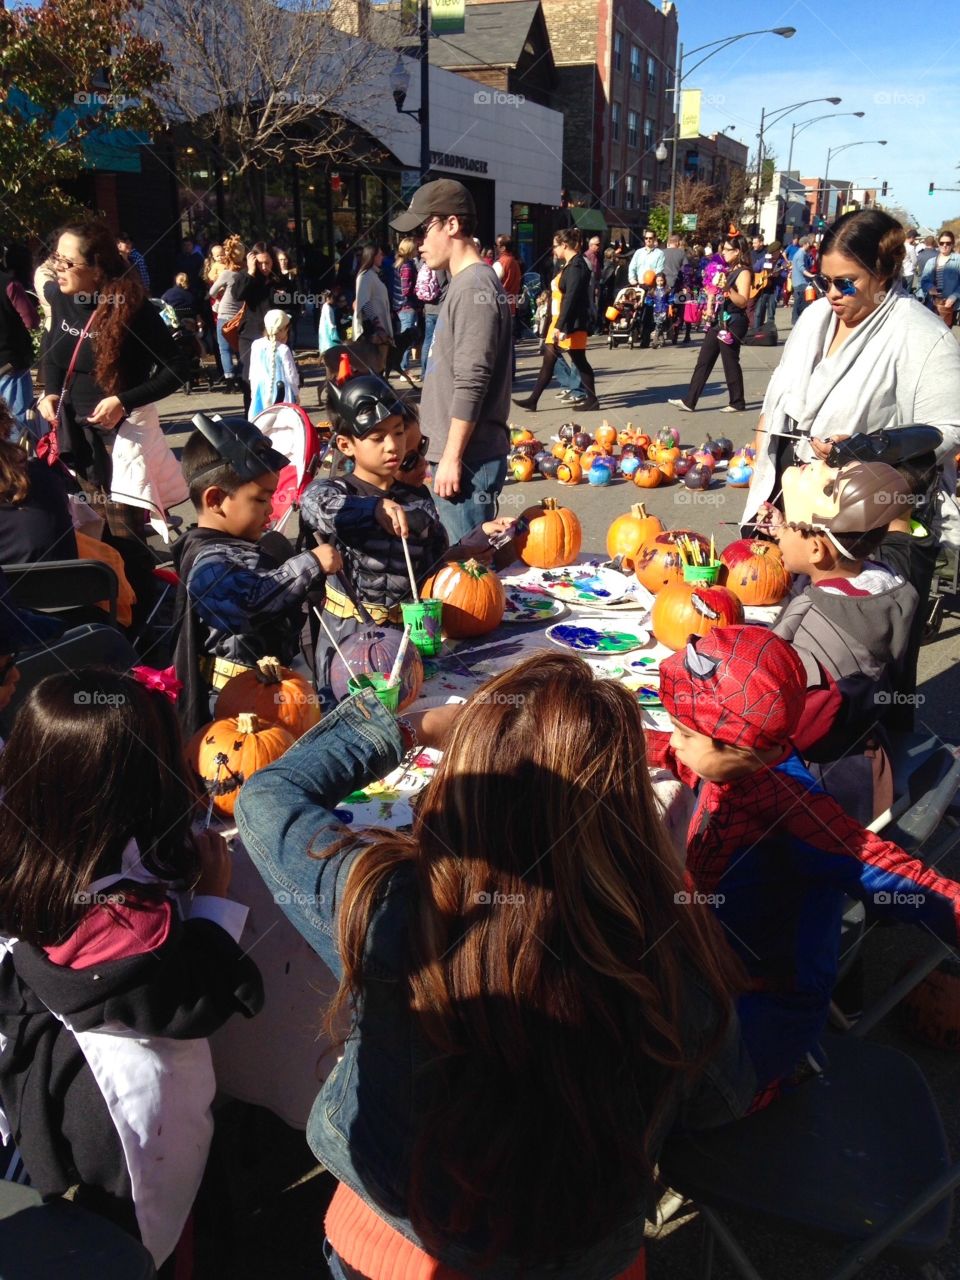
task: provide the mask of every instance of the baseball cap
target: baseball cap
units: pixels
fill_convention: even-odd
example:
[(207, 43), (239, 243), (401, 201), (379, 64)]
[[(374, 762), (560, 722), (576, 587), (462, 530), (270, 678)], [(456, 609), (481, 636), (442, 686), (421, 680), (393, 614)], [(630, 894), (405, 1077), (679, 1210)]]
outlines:
[(421, 226), (428, 218), (436, 216), (455, 216), (476, 220), (476, 209), (472, 195), (462, 183), (451, 179), (439, 179), (425, 184), (415, 192), (408, 210), (390, 221), (390, 227), (401, 233), (412, 232)]
[(797, 727), (804, 708), (808, 679), (801, 657), (791, 645), (764, 627), (749, 624), (716, 628), (703, 637), (691, 637), (685, 649), (674, 654), (660, 665), (660, 697), (666, 711), (680, 723), (702, 734), (740, 748), (766, 750), (787, 744)]
[(271, 445), (269, 439), (252, 423), (240, 416), (224, 418), (218, 416), (210, 417), (200, 411), (192, 420), (192, 424), (207, 440), (222, 460), (231, 467), (243, 483), (248, 483), (268, 472), (278, 473), (288, 466), (290, 460)]

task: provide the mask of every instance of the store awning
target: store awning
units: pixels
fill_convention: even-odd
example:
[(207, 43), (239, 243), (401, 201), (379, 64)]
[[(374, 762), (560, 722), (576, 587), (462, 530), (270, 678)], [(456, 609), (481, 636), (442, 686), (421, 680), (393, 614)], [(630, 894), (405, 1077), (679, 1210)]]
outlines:
[(606, 222), (602, 211), (597, 209), (571, 207), (569, 211), (575, 226), (584, 231), (602, 233), (606, 231)]

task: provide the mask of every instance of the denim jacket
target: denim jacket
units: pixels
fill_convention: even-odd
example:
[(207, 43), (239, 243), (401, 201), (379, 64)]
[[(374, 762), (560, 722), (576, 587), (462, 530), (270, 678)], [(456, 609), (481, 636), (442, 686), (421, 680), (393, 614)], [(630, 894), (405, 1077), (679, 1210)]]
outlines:
[[(417, 1071), (435, 1052), (416, 1025), (408, 1006), (405, 980), (416, 893), (414, 875), (403, 869), (396, 872), (371, 921), (364, 959), (364, 988), (342, 1056), (321, 1088), (308, 1122), (307, 1140), (319, 1160), (388, 1223), (421, 1248), (425, 1247), (406, 1215), (410, 1161), (423, 1099), (418, 1096)], [(403, 752), (396, 723), (369, 691), (341, 704), (275, 762), (255, 774), (244, 784), (236, 811), (242, 841), (283, 911), (338, 978), (343, 974), (337, 947), (339, 906), (355, 851), (347, 850), (330, 859), (310, 858), (346, 832), (332, 811), (347, 795), (396, 768)], [(734, 1019), (723, 1046), (693, 1089), (677, 1097), (675, 1117), (688, 1127), (708, 1127), (735, 1119), (748, 1106), (756, 1083)], [(624, 1270), (643, 1247), (644, 1203), (626, 1206), (622, 1226), (563, 1262), (525, 1268), (525, 1280), (610, 1280)], [(486, 1280), (513, 1280), (517, 1262), (504, 1258), (481, 1270), (476, 1264), (485, 1242), (458, 1238), (442, 1250), (443, 1263)], [(717, 1012), (703, 988), (690, 980), (684, 1011), (691, 1041), (709, 1033)]]
[[(951, 253), (944, 264), (943, 273), (942, 289), (939, 300), (945, 301), (951, 298), (955, 300), (960, 296), (960, 253)], [(924, 265), (920, 283), (921, 293), (928, 298), (930, 289), (936, 286), (937, 255), (933, 255)]]

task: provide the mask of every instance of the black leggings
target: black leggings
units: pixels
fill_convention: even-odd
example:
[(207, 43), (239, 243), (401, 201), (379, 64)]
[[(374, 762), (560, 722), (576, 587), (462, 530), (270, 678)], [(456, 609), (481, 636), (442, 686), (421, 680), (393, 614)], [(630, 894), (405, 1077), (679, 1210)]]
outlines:
[[(538, 375), (537, 382), (528, 399), (535, 405), (553, 377), (554, 370), (558, 357), (558, 348), (551, 345), (544, 347), (542, 364)], [(585, 351), (580, 348), (562, 352), (569, 357), (579, 373), (584, 388), (591, 399), (596, 399), (594, 372), (587, 359)]]
[[(740, 348), (747, 331), (748, 321), (745, 313), (732, 315), (724, 327), (716, 322), (709, 328), (705, 336), (684, 402), (690, 409), (694, 409), (719, 355), (722, 360), (731, 406), (742, 411), (745, 407), (743, 375), (740, 363)], [(724, 343), (717, 337), (722, 326), (733, 336), (733, 343)]]

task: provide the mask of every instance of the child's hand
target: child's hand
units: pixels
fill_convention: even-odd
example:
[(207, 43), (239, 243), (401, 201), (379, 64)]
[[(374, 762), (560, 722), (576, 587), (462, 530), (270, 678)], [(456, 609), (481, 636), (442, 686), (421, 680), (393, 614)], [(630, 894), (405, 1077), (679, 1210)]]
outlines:
[(499, 517), (493, 520), (483, 522), (481, 526), (482, 531), (489, 537), (494, 537), (500, 534), (514, 531), (515, 521), (509, 517)]
[(201, 863), (201, 873), (195, 888), (195, 894), (221, 897), (225, 897), (229, 888), (232, 872), (232, 863), (229, 849), (226, 840), (217, 832), (208, 830), (193, 833)]
[(375, 518), (388, 534), (403, 538), (409, 537), (409, 526), (405, 510), (401, 505), (385, 497), (379, 501), (375, 510)]
[(757, 528), (769, 533), (774, 537), (778, 528), (783, 525), (784, 521), (783, 513), (770, 502), (763, 502), (758, 510), (756, 522)]
[(337, 573), (342, 567), (342, 557), (335, 547), (325, 544), (320, 544), (312, 553), (325, 573), (330, 574)]

